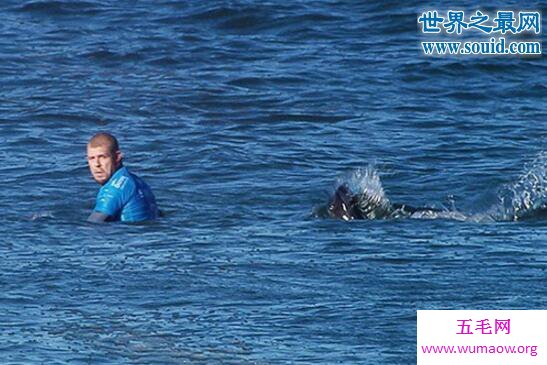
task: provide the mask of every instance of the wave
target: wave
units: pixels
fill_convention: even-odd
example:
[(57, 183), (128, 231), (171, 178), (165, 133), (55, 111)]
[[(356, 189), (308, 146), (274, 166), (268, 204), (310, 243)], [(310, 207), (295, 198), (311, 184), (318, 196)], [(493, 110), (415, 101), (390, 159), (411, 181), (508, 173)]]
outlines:
[(17, 10), (24, 13), (39, 14), (39, 15), (58, 16), (83, 15), (94, 15), (99, 13), (102, 11), (99, 6), (102, 5), (93, 2), (81, 1), (33, 1), (20, 6)]
[(34, 213), (28, 218), (32, 221), (40, 221), (48, 219), (53, 219), (55, 218), (53, 212), (51, 211), (41, 211)]

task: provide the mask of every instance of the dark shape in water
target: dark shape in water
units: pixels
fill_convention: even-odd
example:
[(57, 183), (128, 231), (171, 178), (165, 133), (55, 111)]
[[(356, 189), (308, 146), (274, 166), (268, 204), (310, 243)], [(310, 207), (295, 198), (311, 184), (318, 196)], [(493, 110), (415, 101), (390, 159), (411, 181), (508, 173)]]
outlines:
[(356, 218), (362, 218), (360, 213), (357, 208), (358, 198), (352, 194), (349, 188), (345, 183), (337, 188), (329, 204), (328, 209), (329, 214), (333, 217), (340, 218), (346, 220), (350, 220)]
[(347, 220), (360, 219), (377, 219), (388, 218), (396, 216), (409, 216), (417, 212), (439, 212), (440, 210), (432, 208), (417, 208), (403, 204), (391, 204), (386, 200), (376, 197), (370, 195), (365, 192), (359, 195), (353, 193), (347, 184), (342, 184), (336, 190), (329, 203), (328, 212), (331, 217)]

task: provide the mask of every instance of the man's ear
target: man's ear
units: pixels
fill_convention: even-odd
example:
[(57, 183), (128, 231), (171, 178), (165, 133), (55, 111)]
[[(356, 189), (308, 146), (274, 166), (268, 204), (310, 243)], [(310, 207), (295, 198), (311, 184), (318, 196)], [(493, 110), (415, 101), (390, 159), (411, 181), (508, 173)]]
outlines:
[(122, 163), (123, 159), (123, 154), (119, 149), (115, 154), (115, 159), (116, 163), (118, 166)]

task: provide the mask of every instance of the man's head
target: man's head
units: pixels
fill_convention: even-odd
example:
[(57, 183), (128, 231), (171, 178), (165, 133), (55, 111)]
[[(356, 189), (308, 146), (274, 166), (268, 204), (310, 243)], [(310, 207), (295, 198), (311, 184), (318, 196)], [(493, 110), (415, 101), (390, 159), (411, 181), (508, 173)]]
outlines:
[(87, 146), (87, 159), (89, 167), (94, 179), (103, 186), (110, 178), (122, 165), (123, 155), (119, 149), (118, 142), (115, 137), (108, 133), (101, 132), (93, 136)]

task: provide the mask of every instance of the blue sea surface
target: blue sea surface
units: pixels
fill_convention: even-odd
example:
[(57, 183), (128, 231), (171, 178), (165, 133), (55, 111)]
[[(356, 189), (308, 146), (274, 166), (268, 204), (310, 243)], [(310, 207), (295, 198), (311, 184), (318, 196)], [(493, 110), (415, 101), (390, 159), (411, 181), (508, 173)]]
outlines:
[[(547, 67), (544, 56), (425, 57), (418, 42), (435, 38), (421, 34), (416, 18), (426, 9), (448, 10), (447, 3), (335, 1), (271, 1), (3, 0), (0, 5), (0, 205), (3, 219), (0, 228), (0, 364), (337, 364), (410, 364), (416, 362), (416, 311), (420, 309), (547, 309)], [(128, 168), (150, 184), (165, 218), (143, 224), (87, 224), (99, 186), (91, 179), (86, 160), (86, 143), (94, 133), (107, 130), (118, 137)], [(320, 213), (339, 181), (357, 180), (361, 171), (372, 171), (391, 202), (438, 208), (447, 214), (421, 218), (341, 221)], [(457, 5), (466, 11), (508, 9), (545, 11), (544, 1), (512, 1), (483, 4), (464, 0)]]

